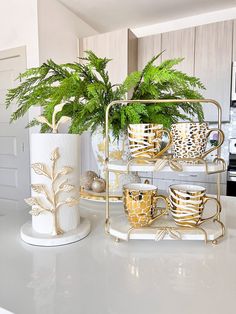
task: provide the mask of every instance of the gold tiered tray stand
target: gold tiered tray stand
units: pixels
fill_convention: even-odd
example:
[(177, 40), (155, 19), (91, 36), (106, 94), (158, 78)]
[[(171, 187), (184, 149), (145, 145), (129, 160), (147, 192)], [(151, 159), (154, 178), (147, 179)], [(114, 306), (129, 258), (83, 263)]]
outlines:
[(106, 174), (106, 191), (105, 230), (107, 234), (115, 238), (116, 241), (123, 240), (153, 240), (157, 241), (162, 240), (203, 240), (207, 243), (217, 244), (220, 239), (224, 237), (225, 229), (223, 222), (221, 220), (221, 212), (212, 222), (193, 227), (178, 227), (169, 215), (164, 215), (148, 227), (136, 228), (130, 226), (128, 220), (124, 215), (114, 217), (110, 217), (109, 173), (114, 172), (127, 173), (131, 171), (151, 172), (156, 171), (167, 172), (171, 171), (198, 172), (204, 172), (208, 175), (213, 174), (217, 174), (217, 192), (216, 190), (217, 199), (220, 203), (221, 189), (221, 173), (226, 171), (226, 163), (221, 157), (221, 147), (217, 148), (215, 158), (212, 162), (202, 158), (190, 159), (175, 159), (170, 155), (162, 156), (157, 159), (149, 160), (131, 160), (127, 162), (121, 161), (110, 161), (109, 154), (109, 113), (112, 106), (125, 106), (134, 103), (143, 103), (147, 105), (155, 103), (163, 104), (168, 103), (175, 105), (179, 103), (201, 103), (205, 105), (212, 104), (217, 109), (218, 117), (218, 129), (221, 129), (222, 111), (220, 104), (216, 101), (211, 99), (161, 99), (157, 100), (120, 100), (111, 102), (107, 107), (105, 124), (106, 132), (106, 147), (105, 152)]

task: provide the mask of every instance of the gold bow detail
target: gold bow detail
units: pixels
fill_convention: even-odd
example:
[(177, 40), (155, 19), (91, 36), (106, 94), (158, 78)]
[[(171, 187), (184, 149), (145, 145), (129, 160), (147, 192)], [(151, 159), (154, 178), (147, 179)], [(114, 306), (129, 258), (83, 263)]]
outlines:
[(164, 239), (166, 235), (168, 235), (174, 240), (182, 240), (182, 238), (180, 232), (178, 232), (175, 228), (171, 227), (165, 227), (161, 228), (158, 228), (157, 233), (156, 231), (155, 241), (159, 241)]
[(166, 165), (167, 163), (173, 171), (177, 171), (179, 172), (183, 171), (183, 168), (181, 164), (176, 160), (169, 159), (165, 158), (166, 159), (162, 158), (158, 158), (155, 163), (155, 171), (159, 171), (163, 169)]

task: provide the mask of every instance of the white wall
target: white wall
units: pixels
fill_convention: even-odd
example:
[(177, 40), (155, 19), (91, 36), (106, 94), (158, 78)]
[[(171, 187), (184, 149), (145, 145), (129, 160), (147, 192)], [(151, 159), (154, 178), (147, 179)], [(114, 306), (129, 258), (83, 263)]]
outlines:
[(30, 67), (37, 66), (39, 61), (38, 48), (38, 30), (37, 7), (37, 0), (0, 0), (0, 50), (4, 50), (21, 46), (26, 46), (27, 50), (27, 66)]
[(236, 7), (231, 8), (223, 10), (215, 11), (208, 13), (197, 15), (192, 16), (180, 19), (172, 20), (166, 22), (154, 24), (147, 26), (137, 28), (133, 28), (132, 31), (138, 38), (151, 35), (177, 30), (211, 23), (223, 21), (234, 19), (236, 19)]
[(71, 62), (75, 61), (78, 55), (77, 38), (89, 36), (97, 33), (96, 31), (64, 6), (56, 0), (38, 0), (38, 10), (39, 32), (39, 48), (40, 64), (50, 58), (58, 63)]
[[(5, 50), (22, 46), (26, 46), (27, 68), (34, 67), (39, 65), (39, 58), (38, 35), (38, 21), (37, 0), (0, 0), (0, 50)], [(34, 115), (38, 113), (38, 110), (35, 108), (30, 111), (29, 116), (30, 121)]]

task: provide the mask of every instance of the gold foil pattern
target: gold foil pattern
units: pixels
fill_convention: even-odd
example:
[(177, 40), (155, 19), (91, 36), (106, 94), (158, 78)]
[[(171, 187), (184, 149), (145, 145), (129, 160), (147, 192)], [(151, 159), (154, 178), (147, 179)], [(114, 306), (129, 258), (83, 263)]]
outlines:
[(32, 197), (25, 199), (25, 202), (32, 207), (30, 214), (36, 216), (40, 215), (46, 212), (52, 213), (53, 218), (52, 235), (64, 234), (64, 231), (60, 227), (58, 220), (58, 212), (61, 206), (66, 205), (72, 207), (78, 204), (78, 199), (72, 197), (68, 197), (63, 199), (59, 196), (65, 192), (69, 192), (73, 190), (75, 186), (69, 183), (64, 177), (73, 171), (73, 167), (65, 166), (58, 170), (56, 167), (56, 163), (60, 157), (58, 147), (52, 151), (50, 158), (51, 162), (51, 168), (42, 163), (36, 163), (32, 164), (32, 168), (37, 175), (41, 175), (47, 177), (50, 183), (49, 187), (44, 184), (32, 184), (31, 186), (33, 191), (40, 195), (37, 197)]
[[(169, 131), (163, 128), (163, 125), (159, 124), (130, 124), (128, 128), (129, 143), (130, 155), (133, 158), (155, 158), (165, 153), (169, 148), (171, 144), (171, 135)], [(162, 139), (164, 134), (166, 134), (168, 138), (167, 144), (162, 148), (163, 141)]]
[[(176, 224), (180, 226), (198, 226), (207, 221), (215, 219), (219, 214), (221, 209), (221, 205), (217, 199), (213, 197), (206, 196), (206, 191), (204, 187), (191, 185), (173, 185), (169, 187), (170, 210), (173, 218)], [(217, 205), (215, 214), (211, 215), (212, 216), (206, 218), (202, 218), (206, 202), (210, 201), (208, 200), (213, 200)]]
[[(140, 184), (131, 184), (125, 185), (123, 191), (123, 195), (124, 209), (129, 221), (131, 226), (137, 228), (148, 226), (150, 225), (157, 219), (167, 212), (168, 208), (168, 201), (166, 197), (158, 194), (157, 188), (155, 186), (147, 184)], [(166, 206), (165, 210), (161, 209), (157, 207), (157, 203), (160, 198), (165, 202)]]

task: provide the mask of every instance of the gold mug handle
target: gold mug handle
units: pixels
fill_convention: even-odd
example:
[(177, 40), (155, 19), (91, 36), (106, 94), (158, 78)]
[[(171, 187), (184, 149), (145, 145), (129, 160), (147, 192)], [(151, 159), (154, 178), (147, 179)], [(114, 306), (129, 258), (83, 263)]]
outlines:
[(205, 205), (209, 200), (213, 200), (217, 203), (217, 207), (216, 212), (215, 214), (209, 217), (203, 219), (203, 218), (198, 222), (198, 226), (199, 225), (209, 220), (213, 219), (217, 217), (221, 211), (221, 205), (219, 201), (215, 198), (214, 197), (204, 196), (203, 201), (203, 205)]
[(167, 129), (163, 128), (163, 129), (157, 131), (157, 134), (161, 133), (166, 134), (167, 134), (168, 138), (168, 142), (166, 146), (159, 152), (155, 155), (155, 158), (158, 157), (166, 152), (170, 147), (172, 143), (172, 136), (171, 132)]
[(158, 199), (160, 199), (164, 200), (164, 201), (166, 205), (165, 210), (163, 211), (152, 219), (152, 220), (149, 221), (148, 225), (152, 224), (152, 223), (160, 217), (167, 213), (168, 209), (169, 209), (169, 205), (168, 198), (163, 195), (156, 195), (158, 196), (154, 196), (154, 201), (156, 206)]
[(208, 154), (217, 149), (223, 144), (225, 136), (224, 135), (223, 131), (221, 129), (215, 128), (213, 128), (209, 130), (207, 134), (207, 139), (211, 133), (214, 132), (218, 132), (220, 135), (220, 140), (217, 146), (211, 148), (202, 155), (201, 158), (205, 158)]

